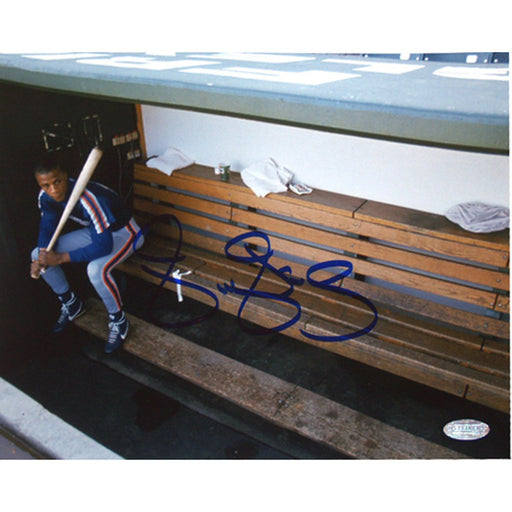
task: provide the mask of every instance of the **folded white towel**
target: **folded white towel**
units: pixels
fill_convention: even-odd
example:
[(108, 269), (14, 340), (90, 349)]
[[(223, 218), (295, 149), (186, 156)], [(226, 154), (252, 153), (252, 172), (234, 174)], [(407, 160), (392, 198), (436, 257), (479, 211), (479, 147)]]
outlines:
[(258, 197), (263, 197), (270, 193), (274, 193), (285, 192), (293, 177), (292, 172), (286, 168), (281, 166), (275, 162), (271, 157), (264, 161), (255, 163), (241, 171), (241, 178), (246, 185), (253, 190)]
[(195, 163), (196, 162), (176, 148), (168, 148), (163, 155), (150, 158), (146, 163), (146, 167), (155, 168), (163, 172), (167, 175), (170, 176), (174, 170), (176, 170), (184, 168)]
[(451, 207), (446, 213), (446, 217), (451, 221), (459, 225), (466, 230), (477, 233), (486, 233), (498, 231), (509, 228), (509, 209), (504, 207), (489, 205), (478, 202), (468, 202)]

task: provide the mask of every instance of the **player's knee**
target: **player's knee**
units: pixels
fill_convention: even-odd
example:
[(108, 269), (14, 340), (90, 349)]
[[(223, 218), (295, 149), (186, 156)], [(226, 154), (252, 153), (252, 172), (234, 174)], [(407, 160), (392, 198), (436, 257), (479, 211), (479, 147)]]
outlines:
[(102, 267), (95, 262), (96, 261), (92, 261), (88, 263), (87, 268), (87, 273), (90, 281), (93, 283), (98, 280), (101, 280)]

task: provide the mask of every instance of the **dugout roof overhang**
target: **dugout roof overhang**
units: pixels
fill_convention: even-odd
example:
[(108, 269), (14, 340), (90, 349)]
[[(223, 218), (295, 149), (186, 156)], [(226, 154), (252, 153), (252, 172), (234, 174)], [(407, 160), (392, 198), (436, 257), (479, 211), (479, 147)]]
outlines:
[(169, 55), (156, 55), (145, 53), (109, 53), (98, 52), (71, 54), (0, 54), (0, 81), (45, 89), (122, 101), (187, 109), (391, 140), (504, 154), (508, 154), (509, 135), (508, 64), (477, 64), (421, 61), (334, 54), (251, 54), (180, 53)]

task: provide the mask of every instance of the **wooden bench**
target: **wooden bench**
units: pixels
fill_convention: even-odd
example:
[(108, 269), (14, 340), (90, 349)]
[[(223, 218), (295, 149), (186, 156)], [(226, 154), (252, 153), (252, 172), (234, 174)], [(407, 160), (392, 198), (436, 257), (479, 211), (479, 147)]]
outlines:
[[(136, 163), (134, 173), (134, 212), (141, 226), (150, 223), (146, 243), (141, 252), (118, 267), (123, 271), (173, 290), (177, 284), (161, 277), (170, 275), (169, 262), (147, 261), (147, 255), (174, 257), (178, 246), (181, 260), (172, 269), (191, 273), (181, 278), (183, 295), (220, 309), (239, 316), (242, 329), (260, 325), (263, 330), (285, 326), (284, 334), (374, 367), (501, 411), (509, 412), (509, 324), (508, 320), (509, 254), (508, 230), (494, 234), (478, 235), (467, 232), (440, 216), (324, 191), (302, 196), (290, 192), (258, 198), (233, 172), (229, 182), (222, 182), (211, 168), (195, 165), (168, 175)], [(289, 283), (268, 268), (268, 263), (278, 269), (289, 265), (292, 275), (305, 280), (290, 291)], [(261, 255), (268, 254), (267, 240), (261, 233), (266, 234), (273, 253), (267, 263), (239, 261), (250, 257), (248, 250)], [(270, 296), (243, 296), (251, 287)], [(322, 264), (329, 261), (342, 261), (336, 266), (322, 268)], [(226, 248), (226, 242), (241, 236), (240, 242)], [(318, 286), (329, 279), (334, 280), (327, 288)], [(341, 280), (339, 273), (348, 274), (350, 264), (353, 270)], [(181, 242), (177, 222), (182, 228)], [(350, 339), (334, 341), (344, 336)]]

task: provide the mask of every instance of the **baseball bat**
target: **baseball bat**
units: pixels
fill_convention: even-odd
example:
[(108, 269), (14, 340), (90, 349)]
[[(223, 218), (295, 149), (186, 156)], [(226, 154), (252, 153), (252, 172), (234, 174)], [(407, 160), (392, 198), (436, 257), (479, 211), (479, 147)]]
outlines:
[[(60, 234), (72, 211), (78, 202), (96, 168), (103, 154), (102, 150), (95, 146), (91, 151), (77, 179), (68, 201), (52, 237), (46, 249), (47, 252), (52, 250)], [(39, 278), (39, 275), (31, 275), (35, 279)]]

